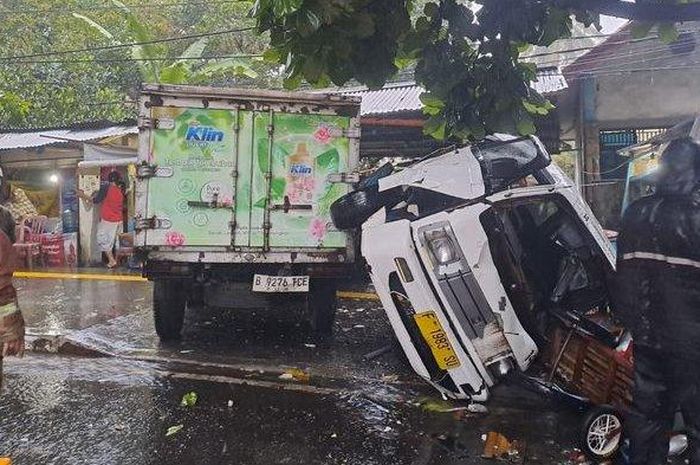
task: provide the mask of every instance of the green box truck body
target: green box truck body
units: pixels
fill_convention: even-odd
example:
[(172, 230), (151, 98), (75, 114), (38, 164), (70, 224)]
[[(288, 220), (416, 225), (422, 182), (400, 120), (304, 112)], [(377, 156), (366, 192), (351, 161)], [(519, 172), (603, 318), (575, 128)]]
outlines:
[(145, 275), (155, 282), (154, 305), (160, 337), (176, 337), (182, 324), (177, 299), (191, 301), (202, 298), (207, 303), (229, 307), (244, 301), (250, 306), (273, 300), (320, 300), (327, 307), (327, 288), (335, 283), (334, 278), (347, 275), (347, 268), (355, 259), (354, 237), (333, 227), (329, 212), (331, 204), (350, 189), (349, 184), (357, 180), (356, 168), (359, 156), (359, 101), (353, 98), (325, 94), (260, 91), (185, 86), (145, 85), (140, 99), (139, 130), (139, 159), (136, 190), (136, 246), (145, 258)]

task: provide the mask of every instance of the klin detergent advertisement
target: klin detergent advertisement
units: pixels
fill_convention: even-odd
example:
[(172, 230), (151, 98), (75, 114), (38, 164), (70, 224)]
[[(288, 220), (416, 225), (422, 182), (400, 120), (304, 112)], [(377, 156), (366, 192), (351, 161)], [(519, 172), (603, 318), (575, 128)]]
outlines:
[[(347, 117), (242, 111), (238, 113), (227, 110), (159, 108), (153, 110), (159, 118), (170, 118), (173, 122), (168, 129), (155, 129), (152, 141), (152, 161), (159, 166), (161, 176), (151, 179), (149, 188), (149, 214), (165, 220), (159, 230), (153, 231), (163, 245), (176, 247), (209, 245), (213, 246), (260, 247), (267, 246), (283, 248), (332, 248), (345, 246), (346, 236), (333, 228), (330, 216), (330, 205), (348, 190), (348, 185), (328, 182), (329, 174), (347, 171), (349, 141), (343, 134), (349, 123)], [(236, 118), (239, 129), (236, 135)]]

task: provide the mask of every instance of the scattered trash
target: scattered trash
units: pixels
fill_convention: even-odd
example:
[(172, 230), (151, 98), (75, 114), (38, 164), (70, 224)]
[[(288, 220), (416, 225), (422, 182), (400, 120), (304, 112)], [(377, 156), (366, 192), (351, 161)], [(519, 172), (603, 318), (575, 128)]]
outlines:
[(180, 353), (183, 354), (188, 354), (193, 352), (195, 351), (191, 349), (187, 349), (185, 350), (181, 350)]
[(184, 424), (180, 424), (178, 425), (172, 426), (167, 429), (165, 436), (168, 437), (178, 433), (180, 431), (184, 428)]
[(303, 345), (307, 348), (315, 348), (317, 347), (316, 344), (306, 343)]
[(466, 410), (471, 413), (483, 414), (487, 414), (489, 413), (488, 409), (485, 405), (476, 403), (473, 403), (468, 405)]
[(386, 426), (383, 430), (383, 432), (386, 432), (384, 433), (392, 431), (392, 428), (390, 426)]
[(503, 435), (497, 432), (490, 432), (486, 435), (484, 449), (482, 456), (484, 458), (502, 458), (506, 456), (511, 459), (516, 459), (521, 456), (524, 448), (524, 444), (518, 441), (511, 441)]
[(337, 435), (338, 434), (334, 433), (329, 437), (333, 438), (337, 438)]
[(352, 327), (356, 329), (361, 329), (365, 328), (365, 325), (359, 324), (357, 324)]
[(438, 400), (431, 398), (425, 398), (421, 399), (419, 404), (422, 409), (428, 412), (446, 413), (469, 410), (467, 406), (459, 406), (455, 407), (452, 403), (444, 400)]
[(391, 345), (387, 345), (380, 348), (370, 352), (363, 355), (363, 359), (366, 361), (369, 361), (374, 359), (382, 355), (391, 351), (392, 350), (392, 346)]
[(227, 404), (229, 408), (233, 407), (234, 403), (233, 400), (228, 400), (228, 403)]
[(308, 383), (310, 380), (310, 375), (302, 370), (298, 368), (290, 368), (286, 372), (282, 374), (277, 378), (284, 380), (292, 380), (303, 383)]
[(358, 308), (354, 310), (356, 311), (354, 312), (360, 313), (365, 311), (365, 309), (363, 308)]
[(193, 391), (184, 394), (183, 396), (180, 405), (183, 407), (192, 407), (197, 403), (198, 397), (197, 393)]
[(384, 375), (381, 377), (381, 381), (387, 383), (394, 383), (398, 381), (398, 375), (394, 374), (390, 375)]

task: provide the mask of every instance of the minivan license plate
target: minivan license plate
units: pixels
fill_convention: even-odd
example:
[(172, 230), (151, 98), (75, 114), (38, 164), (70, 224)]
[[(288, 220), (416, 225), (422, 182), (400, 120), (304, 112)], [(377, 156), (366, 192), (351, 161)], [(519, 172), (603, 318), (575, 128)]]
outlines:
[(257, 274), (255, 274), (253, 280), (253, 284), (252, 288), (253, 292), (272, 293), (309, 292), (309, 276), (272, 276)]
[(424, 339), (430, 348), (434, 358), (438, 364), (439, 368), (445, 370), (455, 368), (460, 366), (460, 362), (450, 343), (444, 330), (435, 313), (431, 311), (415, 314), (414, 319)]

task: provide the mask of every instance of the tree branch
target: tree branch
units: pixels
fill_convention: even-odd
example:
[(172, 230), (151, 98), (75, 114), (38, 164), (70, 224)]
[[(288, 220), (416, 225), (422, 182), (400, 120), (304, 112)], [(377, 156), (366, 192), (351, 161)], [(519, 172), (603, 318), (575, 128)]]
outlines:
[(592, 2), (588, 8), (593, 12), (626, 19), (650, 22), (668, 22), (691, 21), (700, 20), (700, 3), (680, 4), (647, 4), (638, 2), (634, 3), (621, 0), (603, 0), (596, 2)]

